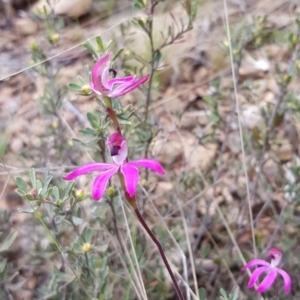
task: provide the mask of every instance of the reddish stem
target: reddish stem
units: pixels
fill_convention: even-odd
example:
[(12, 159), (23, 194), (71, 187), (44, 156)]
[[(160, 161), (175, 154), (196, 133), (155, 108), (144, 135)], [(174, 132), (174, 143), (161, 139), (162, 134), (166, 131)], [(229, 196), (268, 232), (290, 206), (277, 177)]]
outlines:
[(156, 245), (162, 258), (167, 269), (173, 282), (175, 289), (177, 295), (180, 300), (185, 300), (183, 295), (178, 285), (175, 277), (173, 273), (166, 257), (163, 249), (162, 246), (150, 229), (146, 223), (144, 219), (137, 208), (135, 208), (134, 211), (137, 217), (144, 228), (145, 229), (152, 240)]
[(116, 128), (117, 132), (121, 133), (121, 131), (119, 123), (115, 112), (112, 108), (108, 107), (107, 108), (107, 113), (109, 117), (113, 123)]

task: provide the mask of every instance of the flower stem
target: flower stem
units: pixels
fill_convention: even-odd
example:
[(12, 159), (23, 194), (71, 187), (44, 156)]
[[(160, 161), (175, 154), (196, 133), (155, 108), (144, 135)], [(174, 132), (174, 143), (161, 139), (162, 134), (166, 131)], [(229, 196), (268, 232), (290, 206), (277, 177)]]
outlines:
[(144, 219), (137, 208), (135, 208), (134, 211), (138, 219), (152, 240), (156, 245), (162, 258), (165, 265), (168, 271), (173, 282), (176, 293), (178, 297), (178, 299), (183, 300), (185, 300), (183, 295), (178, 285), (175, 277), (173, 273), (166, 257), (163, 249), (162, 246), (150, 229), (146, 223)]
[(117, 118), (115, 111), (113, 109), (112, 105), (112, 101), (110, 97), (104, 96), (103, 95), (103, 100), (106, 107), (107, 112), (108, 116), (111, 120), (116, 128), (117, 132), (121, 133), (120, 125)]

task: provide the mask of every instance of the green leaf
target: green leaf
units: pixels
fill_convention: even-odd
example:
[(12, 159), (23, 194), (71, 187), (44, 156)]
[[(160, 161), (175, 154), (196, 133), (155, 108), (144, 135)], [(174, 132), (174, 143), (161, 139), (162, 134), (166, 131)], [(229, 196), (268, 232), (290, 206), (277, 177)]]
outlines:
[(100, 252), (103, 252), (107, 251), (109, 243), (108, 245), (108, 243), (103, 245), (93, 247), (94, 249)]
[(52, 193), (55, 198), (55, 199), (59, 199), (60, 197), (60, 195), (58, 187), (54, 186), (52, 189)]
[(75, 83), (70, 83), (66, 86), (68, 86), (68, 89), (75, 91), (80, 91), (81, 90), (81, 86)]
[(71, 197), (70, 196), (71, 191), (73, 188), (75, 184), (75, 182), (69, 182), (67, 185), (66, 189), (65, 187), (64, 199), (67, 198)]
[(107, 51), (111, 46), (113, 41), (111, 40), (107, 43), (106, 48)]
[(227, 295), (226, 291), (222, 288), (220, 288), (220, 294), (226, 299), (227, 299)]
[(5, 268), (7, 263), (7, 259), (5, 258), (1, 260), (3, 261), (0, 262), (0, 273), (2, 273), (3, 272)]
[(93, 234), (93, 229), (91, 227), (87, 227), (84, 232), (83, 237), (84, 235), (84, 239), (86, 242), (90, 242), (92, 238)]
[(238, 300), (239, 291), (240, 290), (236, 287), (232, 293), (231, 292), (230, 299), (233, 300)]
[(21, 178), (20, 177), (16, 177), (16, 183), (19, 188), (25, 191), (27, 190), (28, 186), (26, 182)]
[(98, 119), (95, 115), (92, 115), (94, 114), (88, 112), (87, 115), (87, 117), (92, 127), (96, 129), (98, 128), (98, 122), (99, 124)]
[[(89, 128), (84, 128), (86, 129), (82, 129), (78, 130), (79, 133), (85, 135), (93, 136), (97, 136), (97, 134), (93, 129)], [(78, 142), (82, 143), (81, 141)]]
[(86, 85), (85, 84), (85, 83), (83, 79), (79, 76), (77, 76), (77, 80), (80, 86)]
[(39, 195), (43, 187), (42, 182), (39, 180), (37, 180), (36, 183), (36, 187), (38, 191)]
[(83, 219), (73, 216), (72, 217), (72, 222), (73, 222), (75, 226), (77, 226), (81, 224), (82, 224), (83, 220)]
[(88, 65), (85, 65), (84, 68), (84, 72), (86, 81), (89, 82), (90, 82), (90, 70)]
[(36, 188), (36, 175), (35, 170), (36, 169), (32, 168), (30, 170), (30, 178), (32, 185), (33, 188)]
[(202, 286), (199, 290), (199, 294), (200, 300), (206, 300), (206, 291)]
[(0, 253), (7, 251), (11, 246), (15, 240), (18, 234), (18, 232), (14, 231), (12, 231), (8, 236), (3, 243), (1, 243), (0, 249)]
[(96, 61), (98, 58), (97, 52), (95, 50), (90, 42), (87, 42), (83, 45), (93, 57)]
[(95, 39), (97, 47), (97, 50), (101, 52), (103, 52), (105, 50), (105, 46), (100, 36), (97, 36)]
[(25, 199), (31, 201), (36, 200), (38, 199), (36, 199), (30, 194), (25, 194), (24, 197)]
[(122, 48), (118, 50), (118, 51), (113, 58), (112, 61), (114, 61), (120, 56), (124, 49), (125, 48)]
[(22, 197), (24, 196), (27, 192), (22, 189), (18, 188), (15, 190), (16, 193)]
[(65, 218), (65, 216), (57, 215), (59, 216), (55, 216), (54, 220), (55, 224), (60, 224)]
[(54, 176), (47, 176), (44, 183), (43, 189), (41, 193), (41, 195), (45, 195), (47, 193), (48, 189), (48, 187), (53, 177)]
[(29, 209), (22, 209), (18, 208), (18, 212), (21, 213), (26, 213), (31, 214), (35, 212), (35, 210), (31, 208)]

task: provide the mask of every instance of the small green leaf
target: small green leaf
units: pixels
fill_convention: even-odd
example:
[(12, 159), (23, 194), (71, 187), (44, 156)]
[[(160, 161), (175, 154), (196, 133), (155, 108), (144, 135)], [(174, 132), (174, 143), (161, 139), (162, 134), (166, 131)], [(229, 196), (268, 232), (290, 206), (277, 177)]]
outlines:
[(55, 198), (55, 199), (59, 199), (60, 197), (60, 195), (58, 187), (54, 186), (52, 190), (52, 193)]
[(94, 249), (100, 252), (104, 252), (107, 251), (108, 247), (108, 243), (103, 245), (93, 247)]
[(67, 185), (66, 189), (65, 187), (64, 199), (67, 198), (71, 197), (70, 196), (71, 191), (73, 188), (75, 184), (75, 182), (69, 182)]
[(97, 52), (95, 50), (90, 42), (87, 42), (83, 45), (93, 57), (96, 61), (98, 58)]
[(80, 86), (86, 85), (85, 84), (85, 83), (83, 79), (79, 76), (77, 76), (77, 80)]
[(90, 82), (90, 70), (88, 65), (85, 65), (84, 68), (84, 72), (86, 81), (89, 82)]
[(30, 194), (25, 194), (24, 197), (25, 199), (30, 201), (37, 200)]
[(200, 300), (206, 300), (206, 291), (202, 286), (199, 290), (199, 294)]
[(24, 196), (27, 192), (22, 189), (18, 188), (15, 190), (16, 193), (22, 197)]
[(92, 127), (96, 129), (98, 128), (98, 122), (99, 124), (97, 117), (91, 113), (88, 112), (87, 115), (87, 117)]
[(77, 226), (81, 224), (82, 224), (83, 220), (83, 219), (73, 216), (72, 217), (72, 222), (73, 222), (75, 226)]
[(11, 246), (15, 240), (18, 234), (18, 232), (14, 231), (12, 231), (8, 236), (3, 243), (1, 243), (0, 249), (0, 253), (7, 251)]
[(93, 234), (93, 231), (91, 227), (87, 227), (85, 230), (84, 235), (83, 233), (84, 237), (84, 238), (86, 242), (90, 242), (92, 238)]
[(35, 212), (35, 210), (31, 208), (29, 209), (22, 209), (18, 208), (18, 212), (21, 213), (26, 213), (31, 214)]
[(32, 168), (30, 170), (30, 177), (33, 189), (34, 188), (36, 188), (36, 175), (35, 170), (36, 169)]
[(65, 218), (65, 216), (57, 215), (59, 216), (55, 216), (54, 220), (55, 224), (60, 224)]
[(111, 40), (107, 43), (106, 48), (107, 51), (111, 46), (113, 41)]
[(236, 287), (233, 292), (232, 292), (230, 296), (231, 300), (238, 300), (239, 293), (239, 289)]
[(37, 180), (36, 183), (36, 187), (40, 195), (40, 193), (43, 187), (42, 182), (39, 180)]
[(105, 50), (105, 46), (100, 36), (97, 36), (95, 39), (97, 47), (97, 50), (101, 52), (103, 52)]
[(220, 288), (220, 294), (226, 299), (227, 298), (227, 294), (225, 290), (222, 288)]
[(41, 195), (45, 195), (47, 193), (48, 189), (48, 187), (53, 177), (54, 176), (47, 176), (44, 183), (43, 189), (41, 193)]
[(16, 177), (16, 183), (19, 188), (25, 191), (27, 190), (28, 186), (26, 182), (21, 178), (20, 177)]
[(122, 48), (118, 50), (118, 51), (113, 58), (112, 61), (114, 61), (120, 56), (124, 49), (125, 48)]
[(75, 91), (80, 91), (81, 90), (81, 86), (75, 83), (69, 83), (68, 85), (68, 89)]
[[(84, 128), (86, 129), (82, 129), (78, 130), (79, 133), (85, 135), (93, 136), (97, 136), (96, 130), (95, 132), (93, 129), (89, 128)], [(82, 143), (81, 141), (78, 142)]]
[(1, 260), (3, 261), (0, 262), (0, 273), (2, 273), (3, 272), (5, 268), (7, 263), (7, 259), (5, 258)]

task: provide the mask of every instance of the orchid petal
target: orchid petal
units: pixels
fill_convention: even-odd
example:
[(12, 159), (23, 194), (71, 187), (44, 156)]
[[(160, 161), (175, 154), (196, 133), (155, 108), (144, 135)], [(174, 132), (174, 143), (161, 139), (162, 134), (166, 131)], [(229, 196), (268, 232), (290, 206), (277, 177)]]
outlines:
[(127, 163), (121, 166), (120, 170), (124, 177), (125, 184), (126, 190), (131, 197), (135, 196), (136, 192), (136, 190), (139, 178), (139, 172), (137, 168)]
[(121, 85), (111, 93), (111, 96), (114, 97), (119, 97), (124, 95), (130, 92), (135, 89), (140, 85), (146, 82), (148, 79), (150, 75), (149, 74), (131, 83), (130, 85), (126, 86)]
[(165, 174), (165, 172), (163, 168), (159, 162), (155, 160), (149, 159), (142, 159), (140, 160), (132, 161), (127, 164), (130, 164), (131, 166), (138, 167), (144, 167), (152, 170), (161, 175)]
[(115, 166), (113, 166), (115, 167), (105, 171), (96, 177), (93, 183), (92, 193), (93, 199), (97, 201), (98, 200), (102, 197), (105, 192), (109, 179), (117, 172), (119, 168)]
[(256, 269), (255, 269), (252, 274), (248, 283), (248, 288), (249, 288), (253, 287), (256, 282), (261, 274), (269, 269), (269, 267), (260, 267)]
[(264, 292), (265, 291), (271, 287), (275, 280), (277, 275), (277, 273), (276, 269), (270, 269), (269, 273), (267, 275), (262, 282), (261, 282), (256, 291), (258, 293)]
[(291, 288), (291, 279), (289, 275), (286, 271), (283, 270), (278, 268), (277, 271), (282, 277), (284, 281), (284, 291), (287, 295), (288, 294)]
[(105, 67), (101, 75), (101, 81), (103, 86), (106, 90), (110, 91), (110, 87), (108, 83), (109, 71), (109, 67)]
[(90, 85), (94, 92), (99, 93), (106, 94), (109, 90), (106, 88), (105, 87), (102, 82), (102, 78), (101, 73), (102, 73), (102, 69), (106, 64), (109, 60), (110, 56), (110, 54), (106, 54), (108, 55), (103, 56), (94, 66), (91, 72), (91, 83)]
[(108, 85), (111, 90), (115, 84), (131, 83), (131, 82), (135, 80), (136, 76), (137, 75), (131, 75), (133, 76), (129, 76), (121, 78), (115, 78), (108, 81)]
[(114, 164), (102, 163), (87, 163), (89, 164), (85, 164), (77, 168), (63, 178), (65, 180), (72, 180), (80, 176), (94, 171), (98, 171), (110, 169), (115, 167), (115, 165)]
[(263, 260), (259, 259), (254, 259), (250, 261), (241, 269), (244, 270), (248, 268), (250, 268), (254, 266), (269, 266), (269, 267), (271, 266), (270, 263), (267, 262)]

